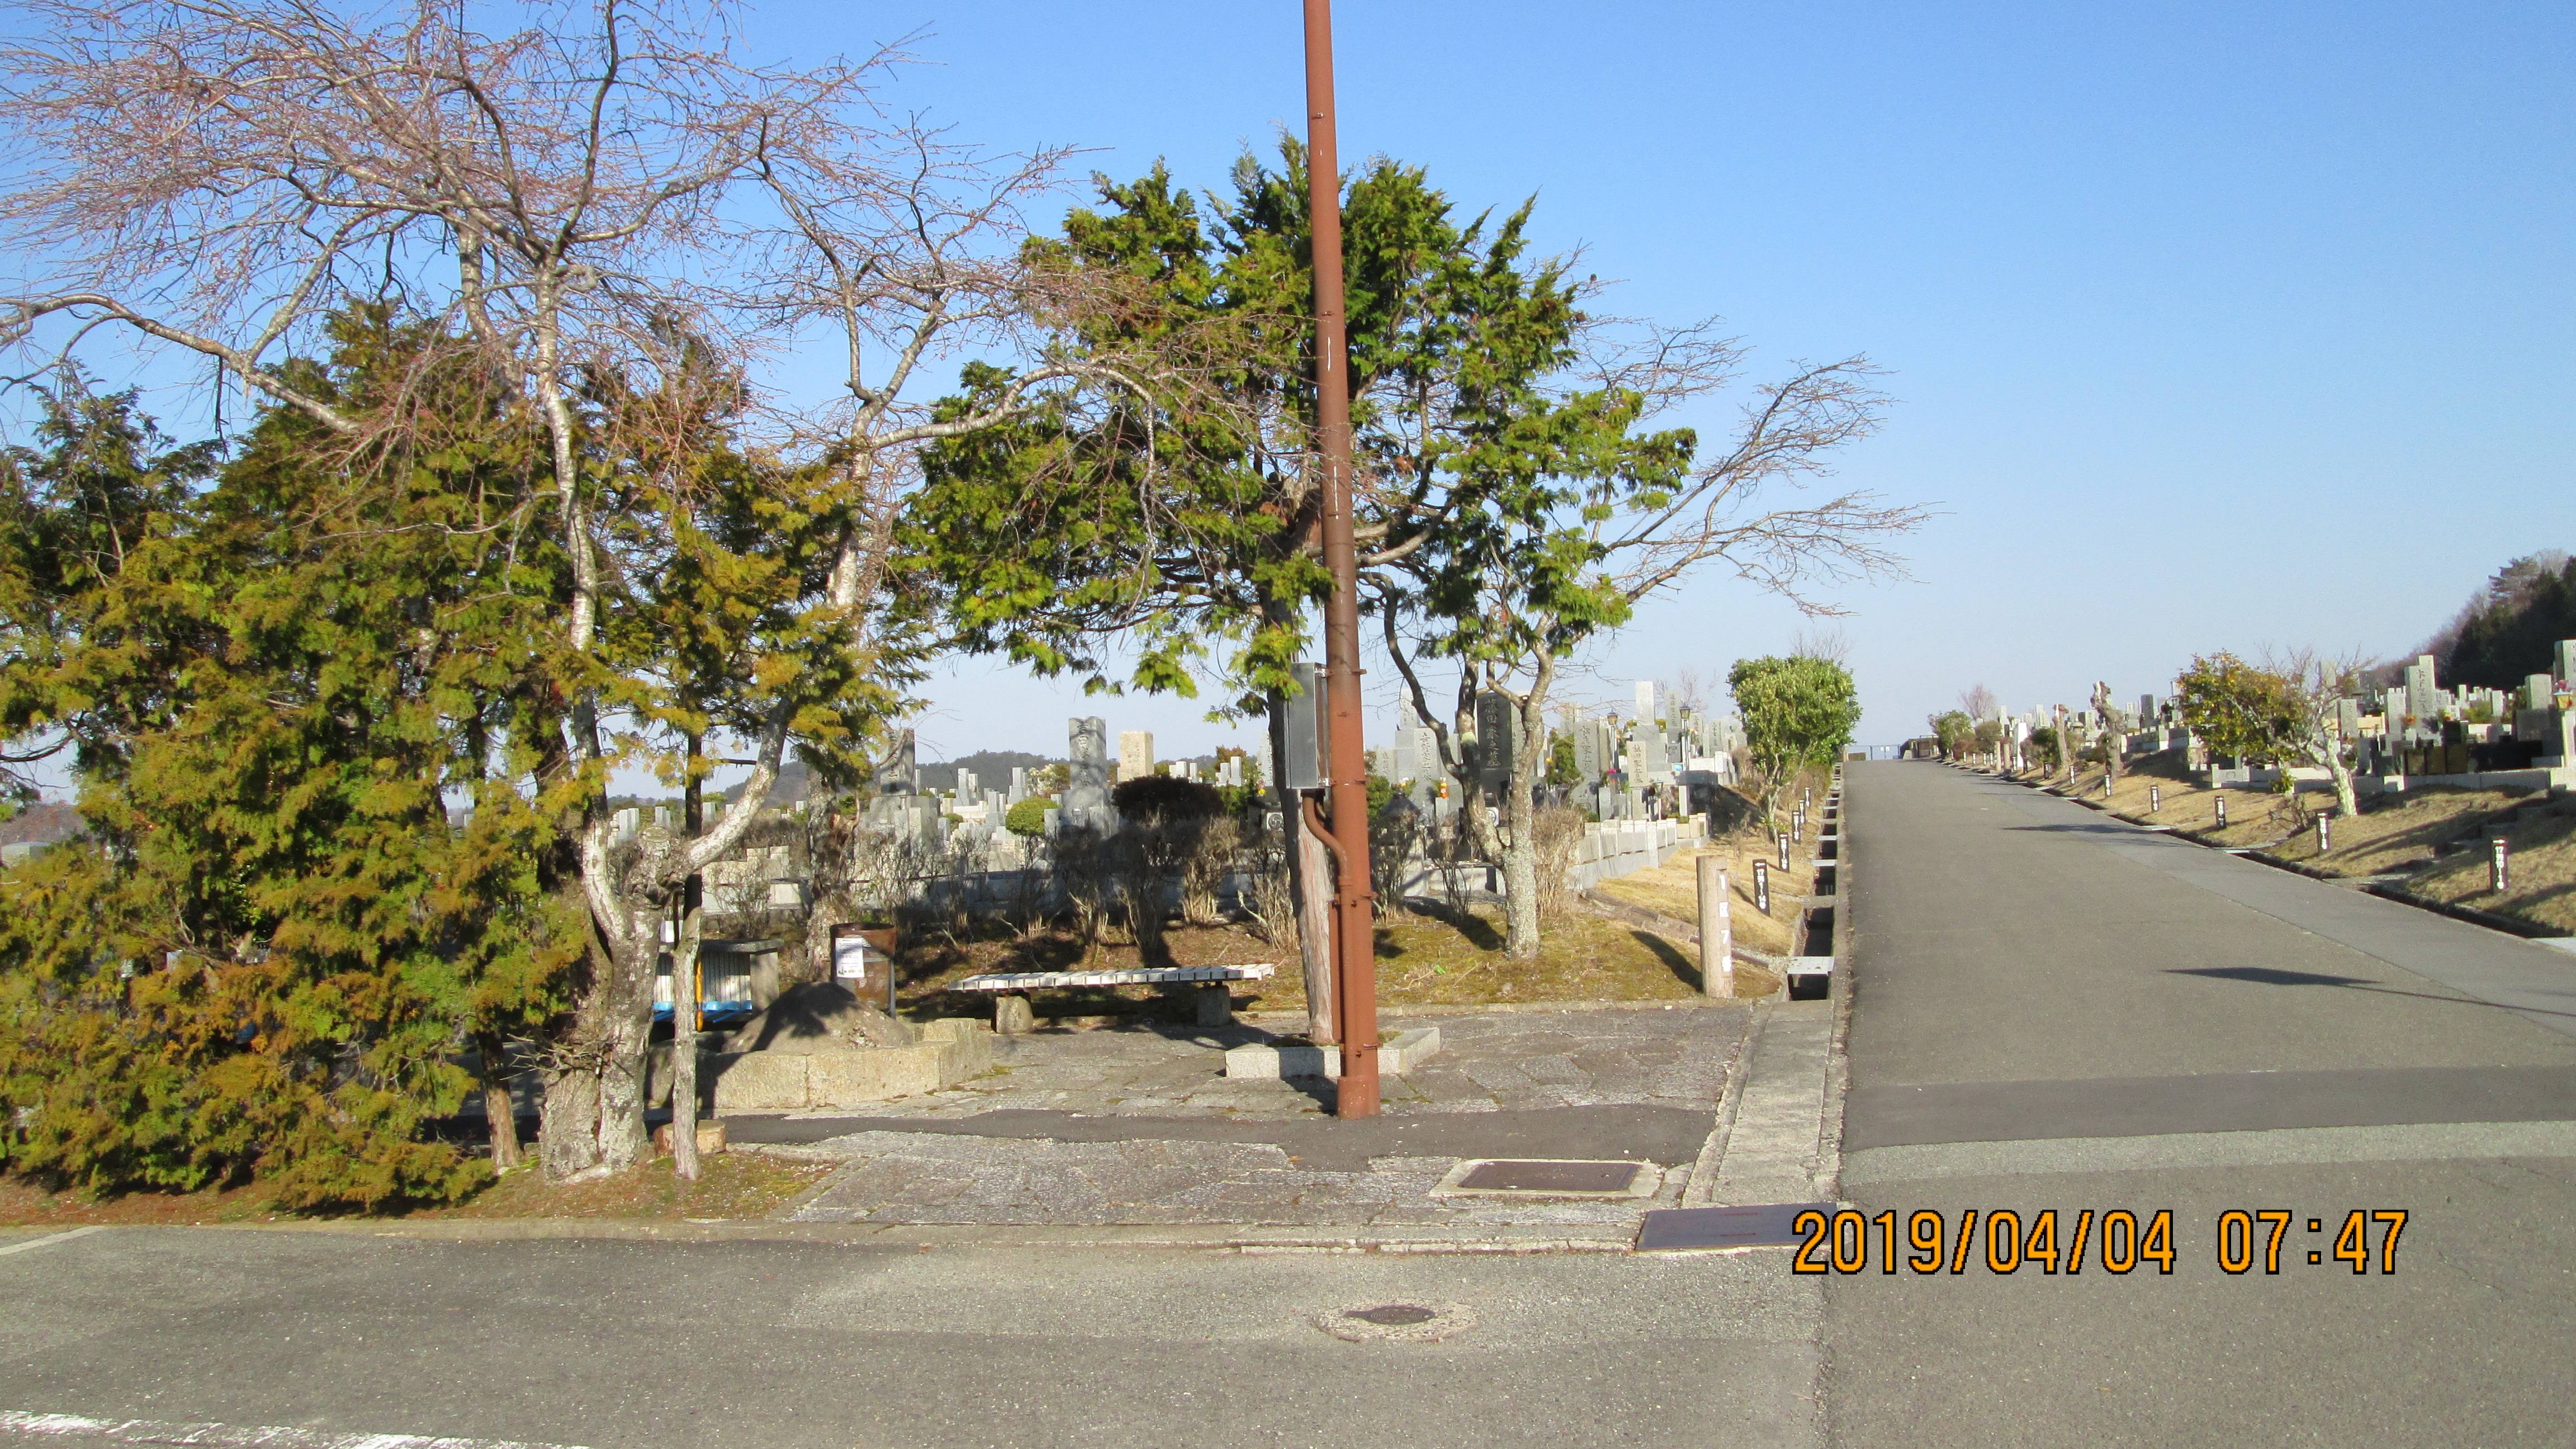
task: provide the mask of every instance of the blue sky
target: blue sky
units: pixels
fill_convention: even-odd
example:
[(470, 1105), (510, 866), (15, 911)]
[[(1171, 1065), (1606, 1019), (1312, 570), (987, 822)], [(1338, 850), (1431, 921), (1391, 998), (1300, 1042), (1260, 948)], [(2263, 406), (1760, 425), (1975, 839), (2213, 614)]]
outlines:
[[(1752, 374), (1863, 352), (1891, 370), (1888, 426), (1844, 456), (1838, 481), (1941, 510), (1909, 547), (1914, 581), (1840, 594), (1870, 743), (1900, 740), (1978, 681), (2015, 708), (2081, 700), (2098, 677), (2124, 695), (2159, 689), (2194, 652), (2282, 645), (2399, 653), (2441, 624), (2488, 573), (2515, 554), (2576, 544), (2570, 236), (2576, 236), (2576, 6), (1703, 4), (1346, 3), (1337, 14), (1344, 161), (1382, 152), (1417, 165), (1469, 208), (1538, 199), (1536, 235), (1620, 285), (1612, 309), (1674, 323), (1718, 314), (1755, 350)], [(908, 0), (872, 6), (751, 0), (744, 36), (763, 58), (814, 59), (912, 36), (918, 58), (885, 97), (994, 148), (1091, 147), (1075, 168), (1131, 176), (1163, 157), (1189, 185), (1218, 185), (1235, 155), (1303, 122), (1298, 4)], [(1177, 699), (1101, 699), (966, 660), (938, 677), (920, 732), (929, 759), (1000, 747), (1059, 752), (1069, 712), (1154, 731), (1165, 756), (1248, 740)], [(1591, 654), (1569, 697), (1625, 702), (1634, 677), (1720, 676), (1735, 658), (1784, 650), (1805, 621), (1734, 578), (1705, 576)]]
[[(1342, 133), (1346, 160), (1381, 151), (1418, 165), (1469, 206), (1539, 198), (1538, 233), (1622, 284), (1617, 309), (1673, 321), (1720, 313), (1769, 366), (1864, 351), (1893, 371), (1890, 425), (1846, 457), (1840, 479), (1944, 511), (1910, 548), (1916, 582), (1842, 595), (1870, 740), (1897, 740), (1978, 680), (2016, 707), (2077, 699), (2100, 677), (2126, 695), (2157, 688), (2195, 651), (2275, 645), (2402, 651), (2444, 620), (2485, 574), (2514, 554), (2571, 543), (2571, 132), (2576, 9), (2564, 5), (2370, 6), (1529, 5), (1489, 1), (1339, 6)], [(1199, 186), (1302, 115), (1296, 4), (894, 4), (865, 10), (767, 0), (749, 15), (756, 47), (811, 54), (922, 33), (914, 67), (890, 96), (993, 146), (1084, 145), (1087, 168), (1130, 175), (1161, 157)], [(922, 736), (938, 752), (1053, 744), (1057, 714), (1095, 709), (1180, 754), (1226, 736), (1182, 701), (1096, 701), (969, 663), (942, 679)], [(1712, 576), (1659, 603), (1594, 659), (1600, 699), (1626, 698), (1626, 682), (1784, 648), (1802, 621), (1738, 581)]]

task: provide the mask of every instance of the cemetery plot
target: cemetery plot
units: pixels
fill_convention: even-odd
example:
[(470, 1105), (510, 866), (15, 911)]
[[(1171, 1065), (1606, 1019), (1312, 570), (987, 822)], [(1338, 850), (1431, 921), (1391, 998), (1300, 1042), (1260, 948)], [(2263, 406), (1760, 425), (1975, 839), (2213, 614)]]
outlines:
[(2402, 883), (2406, 890), (2444, 902), (2512, 916), (2576, 935), (2576, 817), (2548, 815), (2499, 829), (2511, 848), (2511, 866), (2507, 888), (2501, 895), (2490, 890), (2489, 854), (2480, 842), (2454, 852)]

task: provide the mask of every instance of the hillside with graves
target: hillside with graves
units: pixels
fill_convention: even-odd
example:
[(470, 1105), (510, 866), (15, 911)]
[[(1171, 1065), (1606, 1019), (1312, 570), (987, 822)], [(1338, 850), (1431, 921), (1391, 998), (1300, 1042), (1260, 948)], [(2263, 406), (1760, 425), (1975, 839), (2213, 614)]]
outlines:
[[(2306, 663), (2304, 670), (2248, 665), (2225, 654), (2195, 661), (2172, 695), (2140, 695), (2133, 710), (2111, 703), (2107, 686), (2096, 686), (2092, 705), (1935, 717), (1936, 738), (1953, 759), (2076, 798), (2132, 821), (2290, 868), (2539, 938), (2576, 933), (2576, 639), (2550, 640), (2542, 664), (2510, 687), (2453, 678), (2433, 652), (2388, 668)], [(2455, 632), (2434, 642), (2456, 648), (2463, 636)]]

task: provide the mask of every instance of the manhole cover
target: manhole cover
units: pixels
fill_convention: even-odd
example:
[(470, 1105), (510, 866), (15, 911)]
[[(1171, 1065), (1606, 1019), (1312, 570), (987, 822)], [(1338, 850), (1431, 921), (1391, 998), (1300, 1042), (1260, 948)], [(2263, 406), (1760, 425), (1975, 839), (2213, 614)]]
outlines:
[(1628, 1195), (1646, 1165), (1631, 1161), (1502, 1160), (1475, 1162), (1449, 1188), (1460, 1192), (1510, 1192), (1589, 1195)]
[(1812, 1210), (1831, 1216), (1838, 1209), (1834, 1203), (1792, 1203), (1660, 1210), (1646, 1213), (1636, 1246), (1639, 1251), (1678, 1251), (1783, 1246), (1795, 1245), (1805, 1237), (1794, 1224), (1798, 1214)]
[(1477, 1319), (1464, 1305), (1455, 1303), (1426, 1304), (1396, 1303), (1363, 1305), (1325, 1313), (1315, 1320), (1316, 1326), (1333, 1337), (1352, 1342), (1436, 1343), (1475, 1326)]

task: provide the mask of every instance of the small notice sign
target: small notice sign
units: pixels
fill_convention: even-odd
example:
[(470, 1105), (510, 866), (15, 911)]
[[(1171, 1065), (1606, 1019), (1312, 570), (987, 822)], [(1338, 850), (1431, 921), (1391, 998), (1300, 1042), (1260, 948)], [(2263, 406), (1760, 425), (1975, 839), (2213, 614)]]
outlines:
[(895, 998), (895, 971), (890, 953), (863, 935), (857, 925), (835, 925), (832, 934), (832, 969), (835, 980), (863, 1001), (892, 1012)]

